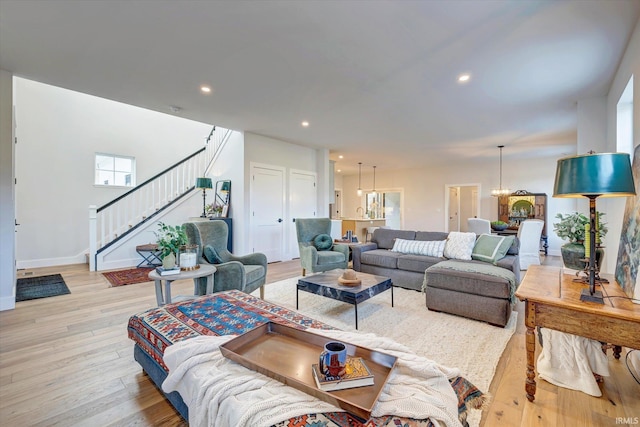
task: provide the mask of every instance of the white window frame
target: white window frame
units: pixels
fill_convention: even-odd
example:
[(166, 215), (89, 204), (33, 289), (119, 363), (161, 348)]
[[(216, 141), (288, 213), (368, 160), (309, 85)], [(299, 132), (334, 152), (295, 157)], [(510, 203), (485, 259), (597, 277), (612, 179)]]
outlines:
[[(136, 162), (135, 157), (131, 156), (118, 155), (114, 154), (106, 153), (96, 152), (94, 158), (94, 185), (100, 187), (112, 187), (131, 188), (136, 186)], [(128, 172), (126, 171), (118, 171), (115, 166), (118, 159), (123, 160), (127, 160), (131, 161), (131, 177), (130, 184), (126, 185), (119, 185), (115, 184), (115, 172)], [(105, 157), (109, 157), (113, 158), (113, 165), (114, 165), (112, 169), (98, 169), (97, 158), (98, 156)], [(97, 182), (98, 178), (98, 171), (105, 172), (112, 172), (114, 184), (106, 184), (101, 182)]]

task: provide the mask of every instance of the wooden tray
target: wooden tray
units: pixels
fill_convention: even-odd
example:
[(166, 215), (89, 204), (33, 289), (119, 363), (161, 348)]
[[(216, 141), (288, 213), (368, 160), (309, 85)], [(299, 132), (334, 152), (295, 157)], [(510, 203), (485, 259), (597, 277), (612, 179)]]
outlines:
[(334, 340), (330, 338), (275, 323), (269, 322), (251, 330), (235, 338), (220, 346), (220, 350), (224, 356), (250, 369), (254, 370), (329, 403), (366, 420), (370, 417), (371, 411), (388, 377), (396, 362), (396, 357), (345, 342), (349, 356), (362, 357), (374, 376), (374, 385), (370, 386), (328, 392), (318, 389), (313, 378), (311, 367), (313, 363), (318, 363), (319, 354), (326, 343)]

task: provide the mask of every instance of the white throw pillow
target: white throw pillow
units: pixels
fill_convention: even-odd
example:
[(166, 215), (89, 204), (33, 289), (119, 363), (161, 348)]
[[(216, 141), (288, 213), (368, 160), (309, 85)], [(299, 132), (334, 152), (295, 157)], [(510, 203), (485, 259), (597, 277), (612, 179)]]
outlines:
[(450, 232), (448, 236), (444, 250), (444, 256), (449, 259), (470, 260), (472, 259), (471, 255), (476, 242), (476, 234), (472, 232)]
[(392, 250), (394, 252), (399, 252), (407, 254), (425, 255), (435, 257), (443, 257), (446, 240), (440, 241), (421, 241), (400, 239), (396, 238)]

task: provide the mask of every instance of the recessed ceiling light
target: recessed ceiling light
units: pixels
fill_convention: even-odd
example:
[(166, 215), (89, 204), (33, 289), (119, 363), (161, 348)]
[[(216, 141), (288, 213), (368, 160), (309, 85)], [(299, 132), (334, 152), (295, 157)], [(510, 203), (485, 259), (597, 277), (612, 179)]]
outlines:
[(339, 157), (338, 155), (339, 159), (343, 159), (344, 158), (343, 155), (339, 155)]
[(211, 93), (211, 88), (209, 86), (203, 85), (200, 88), (201, 92), (205, 93), (206, 94)]
[(341, 171), (341, 169), (338, 169), (337, 172), (340, 173)]
[(465, 73), (458, 76), (458, 82), (461, 83), (465, 83), (469, 81), (471, 76), (467, 73)]
[(300, 124), (304, 127), (308, 127), (309, 126), (309, 122), (308, 121), (304, 121)]

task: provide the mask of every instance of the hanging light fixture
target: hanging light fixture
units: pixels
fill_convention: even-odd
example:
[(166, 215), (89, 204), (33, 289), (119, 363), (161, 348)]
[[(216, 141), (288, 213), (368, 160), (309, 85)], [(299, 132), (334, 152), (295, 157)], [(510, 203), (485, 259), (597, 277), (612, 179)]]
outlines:
[(360, 196), (362, 195), (361, 182), (361, 168), (362, 162), (358, 162), (359, 168), (359, 180), (357, 192), (357, 195)]
[(373, 187), (372, 194), (374, 195), (376, 194), (375, 185), (375, 181), (376, 173), (375, 175), (376, 170), (376, 166), (373, 166)]
[(500, 175), (499, 188), (495, 189), (496, 188), (492, 189), (491, 194), (494, 197), (498, 197), (505, 196), (511, 194), (511, 190), (507, 188), (502, 189), (502, 150), (504, 147), (504, 145), (499, 145), (498, 147), (500, 150), (500, 165), (499, 169), (500, 171)]

